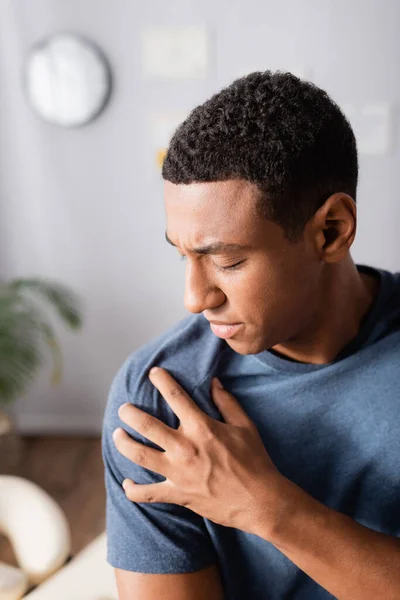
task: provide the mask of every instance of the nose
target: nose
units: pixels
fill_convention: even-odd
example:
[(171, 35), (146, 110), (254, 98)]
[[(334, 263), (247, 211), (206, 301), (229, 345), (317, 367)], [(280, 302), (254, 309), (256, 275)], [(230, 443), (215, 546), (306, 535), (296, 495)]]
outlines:
[(187, 310), (193, 313), (200, 313), (207, 309), (215, 308), (223, 304), (226, 298), (224, 293), (217, 287), (212, 285), (209, 281), (206, 275), (205, 270), (200, 264), (196, 265), (188, 261), (186, 264), (186, 277), (185, 282), (184, 305)]

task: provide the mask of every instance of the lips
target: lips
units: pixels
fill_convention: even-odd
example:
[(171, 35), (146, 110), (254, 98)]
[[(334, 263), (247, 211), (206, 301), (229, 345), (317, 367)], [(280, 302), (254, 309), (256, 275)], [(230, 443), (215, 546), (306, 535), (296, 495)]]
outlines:
[(219, 337), (223, 339), (227, 339), (233, 336), (238, 330), (242, 325), (242, 323), (234, 324), (230, 324), (218, 325), (210, 322), (210, 327), (214, 334)]

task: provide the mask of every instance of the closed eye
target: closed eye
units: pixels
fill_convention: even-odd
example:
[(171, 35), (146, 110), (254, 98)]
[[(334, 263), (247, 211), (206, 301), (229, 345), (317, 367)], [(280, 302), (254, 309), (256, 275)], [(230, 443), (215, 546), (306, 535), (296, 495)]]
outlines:
[[(244, 259), (232, 265), (226, 266), (222, 266), (216, 265), (214, 262), (215, 267), (219, 270), (225, 271), (228, 270), (233, 270), (235, 269), (243, 263), (245, 262), (245, 259)], [(187, 258), (186, 255), (181, 255), (181, 256), (180, 260), (184, 260)]]

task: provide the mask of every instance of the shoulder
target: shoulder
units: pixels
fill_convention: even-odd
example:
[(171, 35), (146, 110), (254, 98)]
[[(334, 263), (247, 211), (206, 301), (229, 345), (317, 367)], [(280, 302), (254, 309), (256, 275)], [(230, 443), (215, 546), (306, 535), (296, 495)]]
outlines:
[(174, 420), (173, 415), (149, 379), (148, 374), (152, 366), (159, 366), (165, 368), (190, 395), (202, 381), (213, 371), (221, 353), (226, 346), (225, 342), (217, 337), (211, 332), (207, 320), (201, 315), (189, 315), (152, 340), (129, 355), (123, 363), (114, 377), (111, 384), (104, 416), (104, 423), (117, 427), (118, 409), (121, 404), (131, 402), (142, 409), (172, 425)]
[[(127, 401), (176, 429), (179, 422), (177, 417), (157, 389), (150, 381), (148, 373), (152, 366), (165, 367), (190, 395), (206, 377), (213, 363), (221, 351), (222, 341), (214, 336), (203, 316), (189, 316), (178, 323), (128, 356), (112, 380), (103, 421), (102, 440), (102, 452), (106, 493), (107, 553), (107, 560), (112, 566), (129, 572), (153, 574), (190, 572), (199, 570), (215, 562), (215, 553), (203, 518), (185, 507), (171, 503), (135, 503), (128, 500), (122, 487), (123, 479), (128, 478), (139, 484), (151, 484), (163, 481), (165, 476), (141, 466), (120, 453), (113, 442), (112, 435), (115, 428), (122, 427), (136, 442), (158, 449), (155, 444), (122, 421), (118, 415), (119, 406)], [(136, 586), (132, 573), (125, 577), (126, 585)]]

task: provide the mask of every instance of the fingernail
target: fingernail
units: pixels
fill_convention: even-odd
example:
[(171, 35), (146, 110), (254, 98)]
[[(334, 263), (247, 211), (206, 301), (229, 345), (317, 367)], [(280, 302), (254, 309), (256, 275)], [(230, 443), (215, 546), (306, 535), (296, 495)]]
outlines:
[(219, 379), (216, 377), (214, 377), (215, 386), (219, 389), (223, 389), (223, 386)]
[(149, 373), (149, 374), (153, 374), (160, 369), (158, 368), (160, 367), (154, 366), (156, 367), (152, 367)]
[(113, 431), (112, 436), (114, 440), (118, 437), (119, 433), (122, 429), (120, 428), (118, 428)]
[(126, 479), (122, 482), (122, 486), (125, 491), (127, 489), (129, 480), (127, 479)]
[(118, 409), (118, 415), (122, 409), (126, 406), (128, 406), (129, 403), (125, 403), (121, 405), (120, 406)]

